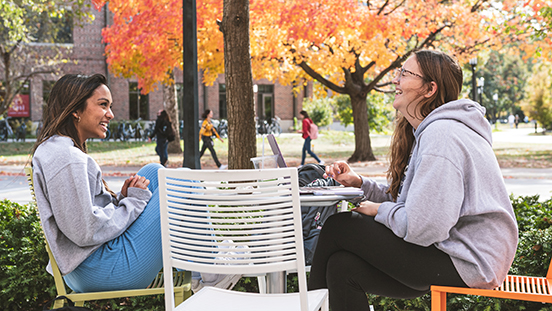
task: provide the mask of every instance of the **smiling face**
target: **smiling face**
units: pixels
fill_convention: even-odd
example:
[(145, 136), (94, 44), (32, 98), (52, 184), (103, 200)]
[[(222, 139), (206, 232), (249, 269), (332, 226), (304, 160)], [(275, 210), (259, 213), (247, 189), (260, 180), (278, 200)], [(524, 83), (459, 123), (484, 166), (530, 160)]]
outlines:
[(114, 116), (111, 110), (112, 102), (112, 97), (110, 91), (106, 85), (102, 85), (96, 89), (92, 95), (86, 102), (86, 106), (82, 111), (73, 113), (76, 127), (81, 143), (83, 143), (90, 138), (105, 138), (110, 120), (114, 118)]
[(415, 128), (421, 121), (421, 117), (418, 111), (417, 105), (424, 96), (424, 80), (415, 55), (408, 58), (401, 69), (405, 69), (391, 81), (395, 84), (396, 93), (395, 98), (393, 103), (393, 107), (401, 112)]

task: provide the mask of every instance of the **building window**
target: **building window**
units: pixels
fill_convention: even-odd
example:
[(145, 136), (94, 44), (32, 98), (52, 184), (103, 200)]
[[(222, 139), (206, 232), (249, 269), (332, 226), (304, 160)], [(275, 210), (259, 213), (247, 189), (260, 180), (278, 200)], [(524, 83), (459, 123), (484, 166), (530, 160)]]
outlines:
[(258, 85), (257, 90), (258, 90), (256, 95), (257, 99), (257, 116), (261, 119), (270, 121), (274, 116), (274, 85)]
[(43, 92), (42, 93), (43, 100), (43, 104), (46, 105), (48, 101), (50, 93), (56, 81), (51, 81), (43, 80), (42, 83)]
[(140, 118), (143, 120), (149, 120), (149, 95), (140, 94), (140, 91), (138, 87), (138, 83), (134, 82), (129, 82), (129, 119), (134, 120)]
[(219, 84), (219, 119), (227, 119), (228, 115), (227, 114), (227, 108), (226, 89), (226, 85), (224, 84)]

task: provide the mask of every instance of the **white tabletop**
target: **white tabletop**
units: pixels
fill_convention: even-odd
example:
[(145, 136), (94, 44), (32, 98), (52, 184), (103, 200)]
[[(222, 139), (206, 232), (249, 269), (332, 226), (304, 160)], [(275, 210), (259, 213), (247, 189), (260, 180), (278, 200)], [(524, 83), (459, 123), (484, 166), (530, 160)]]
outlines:
[(344, 200), (350, 200), (359, 196), (357, 195), (321, 195), (305, 194), (300, 195), (301, 206), (327, 206), (336, 204)]

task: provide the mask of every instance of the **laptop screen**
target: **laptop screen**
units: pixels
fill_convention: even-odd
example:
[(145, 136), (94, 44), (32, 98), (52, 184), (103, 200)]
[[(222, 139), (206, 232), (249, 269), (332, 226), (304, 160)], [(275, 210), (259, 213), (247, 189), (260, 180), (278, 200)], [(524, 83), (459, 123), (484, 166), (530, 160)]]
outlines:
[(278, 155), (277, 161), (279, 168), (283, 168), (287, 167), (286, 163), (274, 136), (273, 134), (270, 134), (266, 136), (274, 155)]

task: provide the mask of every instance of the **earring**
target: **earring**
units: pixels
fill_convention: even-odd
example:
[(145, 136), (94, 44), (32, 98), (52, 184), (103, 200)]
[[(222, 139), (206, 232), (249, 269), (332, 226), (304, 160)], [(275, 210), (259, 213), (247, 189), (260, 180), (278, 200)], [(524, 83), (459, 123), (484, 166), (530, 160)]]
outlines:
[(79, 117), (78, 115), (77, 122), (78, 123), (80, 123), (81, 119), (80, 115)]

